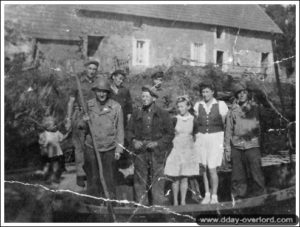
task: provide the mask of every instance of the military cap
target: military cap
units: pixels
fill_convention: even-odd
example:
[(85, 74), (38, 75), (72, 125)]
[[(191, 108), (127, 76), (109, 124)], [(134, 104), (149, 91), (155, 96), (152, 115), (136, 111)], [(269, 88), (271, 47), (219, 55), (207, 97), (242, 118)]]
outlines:
[(235, 84), (232, 86), (232, 91), (235, 97), (240, 91), (244, 90), (248, 90), (247, 86), (246, 84), (242, 82), (239, 82)]

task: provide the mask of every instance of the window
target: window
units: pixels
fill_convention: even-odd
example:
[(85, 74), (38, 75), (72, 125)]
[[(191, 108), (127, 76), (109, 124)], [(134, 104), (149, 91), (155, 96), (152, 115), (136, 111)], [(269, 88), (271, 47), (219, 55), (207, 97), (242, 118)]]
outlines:
[(224, 37), (224, 29), (221, 27), (216, 27), (216, 38), (219, 39), (223, 39)]
[(266, 74), (268, 67), (268, 59), (269, 53), (261, 53), (261, 73)]
[(191, 46), (191, 65), (194, 65), (201, 66), (205, 65), (205, 45), (202, 43), (192, 43)]
[(89, 57), (93, 57), (97, 51), (103, 38), (102, 36), (88, 36), (87, 52), (87, 56)]
[(133, 42), (133, 65), (149, 66), (149, 45), (150, 41), (148, 40), (134, 39)]
[(216, 62), (217, 66), (222, 67), (223, 63), (223, 58), (224, 52), (222, 51), (217, 51), (216, 54)]

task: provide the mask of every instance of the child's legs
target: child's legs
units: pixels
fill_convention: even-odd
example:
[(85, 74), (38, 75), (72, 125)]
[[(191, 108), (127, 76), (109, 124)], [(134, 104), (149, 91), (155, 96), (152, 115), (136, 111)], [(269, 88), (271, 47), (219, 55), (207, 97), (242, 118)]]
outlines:
[(59, 160), (58, 158), (54, 158), (51, 162), (52, 169), (51, 176), (51, 180), (59, 180), (60, 178), (60, 173), (59, 175), (60, 169), (60, 165)]
[(173, 203), (175, 206), (178, 205), (178, 200), (179, 184), (179, 180), (175, 180), (172, 184), (173, 198)]
[(185, 205), (187, 203), (185, 203), (187, 191), (188, 185), (188, 181), (186, 176), (184, 179), (183, 177), (180, 181), (180, 185), (181, 199), (181, 205)]

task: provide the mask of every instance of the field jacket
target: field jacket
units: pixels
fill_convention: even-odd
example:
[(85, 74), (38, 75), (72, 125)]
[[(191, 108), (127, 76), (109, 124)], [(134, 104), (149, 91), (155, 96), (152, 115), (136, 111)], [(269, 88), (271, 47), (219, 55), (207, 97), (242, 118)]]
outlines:
[[(115, 152), (120, 153), (123, 151), (122, 147), (124, 143), (124, 135), (123, 114), (122, 109), (119, 103), (111, 99), (106, 102), (102, 110), (100, 110), (98, 102), (95, 98), (88, 101), (87, 105), (89, 114), (93, 129), (96, 146), (96, 151), (103, 152), (111, 150), (115, 148)], [(87, 136), (87, 140), (86, 142), (88, 146), (92, 146), (92, 141), (90, 136)]]
[(259, 117), (259, 109), (258, 105), (253, 102), (249, 101), (241, 106), (236, 103), (233, 105), (227, 116), (226, 123), (225, 136), (224, 143), (226, 149), (230, 152), (231, 145), (238, 149), (248, 149), (256, 147), (260, 147), (260, 133), (261, 133)]

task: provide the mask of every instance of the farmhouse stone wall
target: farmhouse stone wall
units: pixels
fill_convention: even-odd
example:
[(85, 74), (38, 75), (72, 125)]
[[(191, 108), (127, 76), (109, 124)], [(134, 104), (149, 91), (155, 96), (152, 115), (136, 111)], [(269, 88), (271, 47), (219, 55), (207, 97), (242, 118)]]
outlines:
[[(71, 35), (65, 37), (73, 42), (59, 42), (64, 39), (63, 35), (56, 37), (49, 36), (47, 40), (47, 35), (41, 38), (48, 42), (40, 42), (40, 49), (48, 60), (63, 67), (67, 67), (70, 60), (75, 61), (76, 68), (81, 68), (85, 59), (87, 58), (87, 36), (99, 36), (103, 37), (100, 44), (93, 57), (99, 59), (101, 63), (101, 71), (106, 72), (112, 72), (114, 69), (114, 58), (128, 60), (130, 72), (135, 73), (143, 71), (148, 67), (153, 67), (157, 65), (171, 65), (174, 59), (182, 60), (184, 64), (188, 64), (186, 60), (191, 58), (191, 43), (201, 43), (205, 45), (205, 59), (202, 65), (206, 63), (216, 63), (216, 51), (223, 51), (223, 63), (222, 70), (234, 76), (238, 76), (245, 71), (257, 73), (261, 73), (261, 57), (262, 53), (269, 53), (267, 58), (268, 68), (266, 72), (268, 81), (275, 79), (274, 70), (271, 37), (269, 33), (241, 30), (237, 28), (224, 28), (225, 36), (220, 39), (216, 39), (216, 27), (211, 25), (172, 21), (150, 18), (99, 12), (94, 12), (70, 9), (70, 7), (63, 6), (63, 10), (50, 7), (41, 6), (34, 10), (47, 11), (47, 20), (55, 20), (60, 11), (64, 12), (69, 19), (61, 18), (61, 24), (56, 24), (61, 30), (66, 31)], [(146, 39), (150, 41), (149, 52), (149, 66), (133, 66), (132, 62), (133, 46), (133, 38), (138, 39)], [(27, 14), (26, 20), (22, 20), (22, 14), (18, 15), (9, 13), (8, 15), (14, 15), (14, 20), (19, 17), (19, 22), (30, 24), (29, 29), (33, 27), (39, 21), (30, 21), (30, 17)], [(31, 9), (22, 7), (22, 11), (30, 10)], [(4, 19), (11, 19), (7, 17)]]

